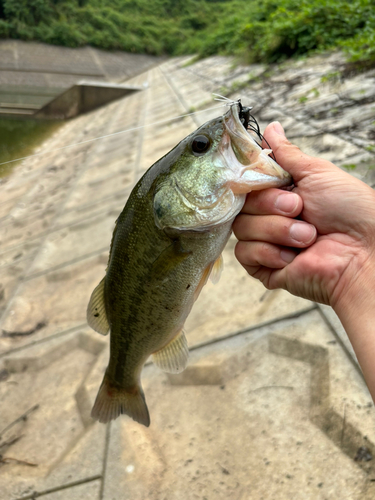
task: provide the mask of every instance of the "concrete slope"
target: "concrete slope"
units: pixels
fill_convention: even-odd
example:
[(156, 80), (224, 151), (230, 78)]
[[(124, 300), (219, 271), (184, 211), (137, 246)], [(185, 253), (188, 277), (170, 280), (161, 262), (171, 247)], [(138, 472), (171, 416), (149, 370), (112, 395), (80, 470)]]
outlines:
[[(41, 108), (58, 96), (74, 86), (82, 80), (89, 80), (92, 86), (96, 83), (100, 89), (100, 83), (111, 82), (121, 83), (160, 62), (161, 58), (151, 56), (115, 51), (108, 52), (87, 46), (78, 49), (56, 46), (35, 42), (26, 42), (19, 40), (0, 40), (0, 116), (32, 116)], [(57, 119), (71, 116), (64, 107), (65, 113), (56, 113), (48, 115)], [(106, 96), (106, 102), (110, 101), (111, 90), (109, 89)], [(76, 101), (73, 90), (70, 99)]]
[[(251, 104), (262, 125), (279, 118), (291, 138), (309, 152), (337, 162), (359, 165), (353, 172), (372, 184), (370, 165), (375, 159), (368, 146), (373, 144), (373, 73), (340, 81), (323, 78), (342, 66), (339, 55), (280, 67), (269, 75), (263, 66), (235, 67), (230, 59), (214, 57), (186, 67), (187, 58), (173, 59), (129, 81), (146, 89), (70, 121), (40, 148), (50, 153), (25, 160), (0, 186), (0, 309), (0, 490), (6, 499), (180, 500), (369, 499), (374, 497), (375, 415), (371, 399), (341, 326), (331, 311), (279, 290), (269, 292), (245, 273), (233, 257), (234, 238), (224, 250), (225, 269), (218, 285), (207, 284), (185, 326), (192, 357), (185, 373), (169, 377), (150, 363), (141, 375), (153, 423), (148, 430), (124, 416), (106, 426), (92, 421), (90, 411), (108, 360), (108, 340), (89, 329), (84, 315), (91, 292), (104, 275), (113, 225), (133, 186), (149, 166), (204, 121), (222, 113), (224, 108), (200, 112), (216, 105), (210, 93), (222, 92)], [(53, 149), (80, 142), (79, 146), (57, 151)], [(166, 121), (196, 110), (200, 113)], [(95, 137), (116, 134), (90, 143)], [(361, 112), (365, 123), (355, 117)]]

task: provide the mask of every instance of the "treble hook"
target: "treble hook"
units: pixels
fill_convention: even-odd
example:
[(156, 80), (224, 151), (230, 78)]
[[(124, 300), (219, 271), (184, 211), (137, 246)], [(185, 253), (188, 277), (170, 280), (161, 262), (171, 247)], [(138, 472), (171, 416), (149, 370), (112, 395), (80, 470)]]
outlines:
[(248, 128), (251, 117), (250, 112), (252, 108), (253, 107), (244, 107), (241, 102), (241, 98), (240, 100), (239, 98), (237, 102), (239, 106), (239, 116), (240, 120), (246, 130)]

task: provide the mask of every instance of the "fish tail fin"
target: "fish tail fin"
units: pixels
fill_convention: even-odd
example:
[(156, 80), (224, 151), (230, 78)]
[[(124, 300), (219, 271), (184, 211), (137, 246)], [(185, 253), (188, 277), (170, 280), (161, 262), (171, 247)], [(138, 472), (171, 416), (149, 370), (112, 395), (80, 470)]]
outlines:
[(90, 416), (102, 423), (106, 423), (117, 418), (122, 414), (126, 414), (138, 422), (148, 427), (150, 424), (150, 418), (142, 387), (138, 384), (133, 388), (129, 389), (113, 385), (110, 380), (106, 373), (100, 387)]

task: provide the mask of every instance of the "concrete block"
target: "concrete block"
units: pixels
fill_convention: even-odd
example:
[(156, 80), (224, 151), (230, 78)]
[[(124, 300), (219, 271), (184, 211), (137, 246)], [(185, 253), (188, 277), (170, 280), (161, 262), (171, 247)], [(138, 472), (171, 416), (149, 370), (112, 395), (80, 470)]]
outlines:
[(239, 355), (228, 356), (228, 353), (222, 352), (215, 352), (194, 363), (190, 363), (182, 373), (178, 374), (167, 374), (169, 382), (173, 385), (223, 385), (235, 375), (237, 371), (241, 369), (241, 360), (243, 365), (246, 363), (247, 359), (241, 359)]
[(127, 195), (122, 189), (110, 195), (105, 196), (88, 201), (70, 209), (68, 209), (61, 214), (58, 220), (58, 227), (64, 227), (81, 221), (83, 222), (97, 215), (99, 215), (104, 211), (111, 213), (114, 218), (115, 219), (121, 211), (127, 199)]
[(27, 274), (28, 278), (50, 270), (59, 267), (63, 266), (70, 262), (80, 260), (86, 256), (102, 252), (108, 252), (116, 219), (111, 211), (109, 213), (105, 211), (88, 220), (80, 221), (53, 232), (46, 238), (41, 248), (38, 256), (30, 267)]
[[(222, 385), (201, 385), (198, 379), (195, 385), (169, 385), (160, 371), (150, 364), (143, 372), (143, 384), (151, 415), (151, 427), (146, 429), (125, 418), (111, 423), (107, 471), (104, 484), (104, 499), (122, 499), (120, 491), (126, 490), (133, 499), (223, 498), (303, 498), (316, 499), (349, 497), (355, 499), (369, 498), (369, 480), (373, 475), (372, 463), (354, 459), (362, 446), (372, 455), (373, 440), (369, 438), (375, 417), (373, 408), (366, 408), (369, 396), (361, 378), (339, 346), (331, 343), (333, 338), (319, 315), (314, 312), (269, 328), (262, 328), (257, 333), (245, 334), (193, 351), (190, 366), (204, 366), (205, 360), (230, 358), (237, 354), (244, 360), (231, 370), (231, 377)], [(354, 409), (358, 418), (347, 410), (345, 419), (335, 408), (337, 400), (344, 401)], [(368, 410), (372, 421), (364, 419)], [(361, 400), (366, 405), (357, 407)]]
[(79, 82), (43, 106), (35, 115), (36, 118), (45, 119), (66, 119), (74, 117), (80, 114), (88, 112), (111, 102), (124, 96), (143, 89), (129, 86), (103, 82), (83, 81), (85, 82)]
[[(52, 491), (47, 493), (43, 493), (43, 497), (47, 500), (65, 500), (69, 497), (69, 500), (100, 500), (101, 483), (99, 479), (95, 479), (97, 480), (86, 482), (81, 483), (83, 484), (77, 484), (69, 485), (69, 483), (67, 487), (61, 487), (61, 489), (56, 489), (56, 488)], [(21, 497), (22, 499), (27, 497)], [(34, 497), (28, 497), (30, 498), (36, 498)]]
[(0, 337), (0, 353), (4, 353), (50, 336), (67, 329), (80, 326), (86, 322), (86, 309), (92, 291), (103, 276), (108, 256), (103, 254), (62, 268), (53, 272), (45, 274), (25, 282), (20, 287), (16, 297), (9, 303), (1, 324), (1, 328), (6, 331), (9, 335)]
[(320, 157), (333, 162), (334, 164), (344, 160), (346, 163), (350, 163), (350, 158), (362, 152), (358, 147), (332, 134), (328, 134), (324, 133), (318, 137), (295, 137), (293, 141), (301, 150), (307, 154)]
[[(38, 465), (34, 467), (15, 462), (0, 477), (2, 491), (7, 493), (7, 498), (17, 497), (28, 486), (33, 486), (35, 490), (44, 482), (44, 478), (63, 458), (84, 433), (84, 428), (74, 398), (74, 390), (85, 375), (92, 361), (92, 355), (76, 348), (38, 371), (12, 374), (2, 389), (1, 428), (4, 428), (30, 408), (38, 405), (36, 409), (25, 421), (21, 420), (17, 425), (12, 427), (3, 437), (8, 440), (12, 435), (19, 437), (18, 441), (11, 445), (4, 455)], [(21, 481), (15, 479), (21, 475)]]
[[(132, 185), (134, 182), (134, 159), (130, 157), (127, 161), (126, 155), (121, 156), (119, 153), (116, 158), (109, 161), (107, 157), (100, 166), (88, 169), (81, 178), (74, 191), (71, 195), (66, 206), (67, 209), (77, 208), (88, 203), (100, 202), (103, 198), (111, 201), (116, 194), (119, 198), (121, 193), (125, 204), (127, 197), (130, 193)], [(62, 219), (65, 215), (66, 214), (62, 214)]]

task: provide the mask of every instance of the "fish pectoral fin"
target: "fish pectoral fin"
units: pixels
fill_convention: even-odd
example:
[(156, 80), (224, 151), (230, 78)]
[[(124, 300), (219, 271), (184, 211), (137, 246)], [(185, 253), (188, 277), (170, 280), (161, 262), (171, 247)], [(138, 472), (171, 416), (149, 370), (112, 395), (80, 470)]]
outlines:
[(194, 301), (197, 300), (203, 288), (207, 282), (209, 277), (214, 285), (219, 281), (223, 269), (224, 263), (222, 255), (220, 255), (218, 259), (213, 263), (209, 264), (204, 270), (202, 276), (194, 294)]
[(187, 342), (184, 332), (181, 330), (166, 346), (152, 354), (152, 359), (155, 365), (156, 365), (164, 371), (170, 373), (180, 373), (185, 369), (189, 358), (189, 354)]
[(110, 328), (107, 317), (105, 308), (104, 293), (104, 284), (105, 278), (103, 278), (97, 286), (92, 293), (88, 306), (87, 311), (87, 321), (90, 327), (94, 329), (97, 332), (103, 335), (108, 335)]
[(170, 271), (174, 269), (181, 263), (191, 255), (191, 251), (187, 251), (183, 249), (180, 241), (175, 239), (169, 246), (165, 248), (153, 263), (151, 272), (152, 280), (162, 280), (168, 275)]
[(219, 282), (224, 266), (224, 262), (222, 254), (221, 254), (214, 264), (210, 275), (210, 279), (213, 284), (217, 284)]

